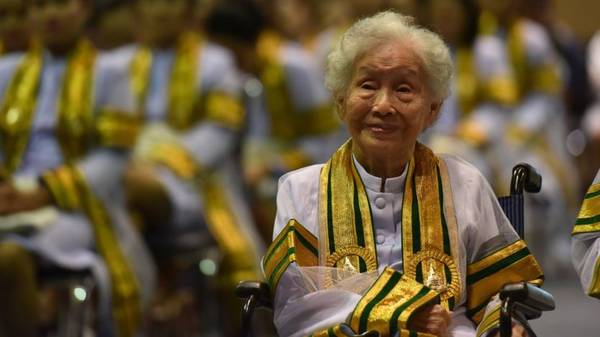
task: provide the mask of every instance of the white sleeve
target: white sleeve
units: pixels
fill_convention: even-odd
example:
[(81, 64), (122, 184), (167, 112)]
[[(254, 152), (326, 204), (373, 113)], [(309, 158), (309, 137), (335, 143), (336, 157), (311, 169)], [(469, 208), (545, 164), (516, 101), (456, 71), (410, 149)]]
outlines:
[[(282, 337), (299, 337), (308, 335), (346, 321), (346, 320), (362, 296), (348, 291), (338, 290), (329, 290), (307, 291), (305, 280), (302, 270), (293, 262), (283, 274), (274, 293), (274, 321), (278, 334)], [(274, 231), (274, 238), (284, 228), (290, 219), (295, 219), (302, 224), (315, 235), (318, 236), (315, 199), (318, 191), (318, 178), (319, 166), (312, 166), (283, 176), (280, 180), (277, 198), (277, 213)]]
[(197, 125), (180, 137), (181, 144), (193, 157), (196, 162), (203, 168), (212, 168), (219, 165), (220, 162), (232, 156), (238, 141), (238, 136), (237, 132), (231, 129), (224, 127), (212, 122), (204, 122)]
[[(599, 278), (597, 267), (600, 262), (600, 232), (594, 231), (572, 235), (572, 259), (575, 269), (579, 276), (583, 288), (586, 293), (590, 292), (595, 276)], [(599, 170), (592, 184), (593, 185), (600, 183), (600, 170)]]
[(600, 232), (595, 232), (593, 233), (588, 233), (575, 235), (572, 239), (572, 259), (574, 267), (580, 278), (580, 281), (585, 292), (589, 292), (594, 277), (597, 272), (596, 267), (600, 260)]

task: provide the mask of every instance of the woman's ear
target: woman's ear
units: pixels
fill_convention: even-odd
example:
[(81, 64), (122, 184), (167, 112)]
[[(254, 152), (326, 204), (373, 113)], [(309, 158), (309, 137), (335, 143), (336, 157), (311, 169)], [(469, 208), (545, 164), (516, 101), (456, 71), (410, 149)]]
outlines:
[(425, 128), (427, 128), (434, 124), (437, 120), (439, 116), (443, 102), (443, 100), (439, 100), (431, 103), (429, 116), (428, 117), (426, 121), (426, 125)]
[(344, 107), (344, 103), (345, 99), (344, 96), (340, 95), (337, 95), (335, 98), (335, 107), (338, 115), (341, 120), (343, 120), (345, 114)]

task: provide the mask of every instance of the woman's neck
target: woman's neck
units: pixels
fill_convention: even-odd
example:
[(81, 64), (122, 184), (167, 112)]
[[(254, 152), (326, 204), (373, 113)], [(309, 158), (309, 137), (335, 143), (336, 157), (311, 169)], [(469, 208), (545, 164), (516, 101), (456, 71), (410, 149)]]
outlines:
[(368, 173), (374, 176), (382, 178), (391, 178), (401, 176), (407, 163), (411, 160), (413, 150), (406, 154), (401, 154), (390, 152), (384, 153), (378, 156), (371, 153), (367, 155), (357, 147), (353, 145), (353, 153), (358, 161)]

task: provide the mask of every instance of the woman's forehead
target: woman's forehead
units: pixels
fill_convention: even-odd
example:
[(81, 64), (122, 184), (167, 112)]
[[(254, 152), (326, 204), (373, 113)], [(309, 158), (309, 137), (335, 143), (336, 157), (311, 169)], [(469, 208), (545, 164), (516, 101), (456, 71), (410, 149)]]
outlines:
[(414, 49), (415, 44), (397, 41), (380, 44), (366, 51), (355, 64), (355, 71), (358, 73), (364, 72), (397, 70), (407, 74), (419, 75), (423, 70), (421, 59)]

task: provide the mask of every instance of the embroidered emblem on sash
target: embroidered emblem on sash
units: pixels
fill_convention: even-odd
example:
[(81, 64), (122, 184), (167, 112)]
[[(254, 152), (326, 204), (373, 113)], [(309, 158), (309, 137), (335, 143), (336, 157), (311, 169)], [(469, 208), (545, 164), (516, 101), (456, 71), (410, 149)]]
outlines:
[[(417, 273), (417, 268), (420, 264), (425, 265), (429, 265), (428, 271), (426, 275), (424, 275), (424, 284), (428, 287), (440, 293), (441, 300), (446, 300), (458, 295), (460, 292), (460, 281), (457, 267), (452, 257), (433, 247), (426, 247), (417, 253), (411, 256), (405, 269), (406, 275), (412, 278), (415, 278)], [(450, 270), (451, 278), (450, 283), (446, 282), (443, 275), (438, 274), (435, 270), (434, 265), (436, 264), (442, 264)]]
[[(349, 271), (354, 271), (359, 272), (350, 261), (350, 257), (355, 256), (364, 261), (367, 266), (367, 270), (377, 270), (377, 266), (378, 267), (376, 258), (372, 252), (368, 249), (363, 247), (357, 246), (345, 246), (335, 251), (332, 255), (328, 256), (326, 263), (326, 267), (335, 267), (342, 268)], [(340, 261), (343, 264), (339, 265)]]

